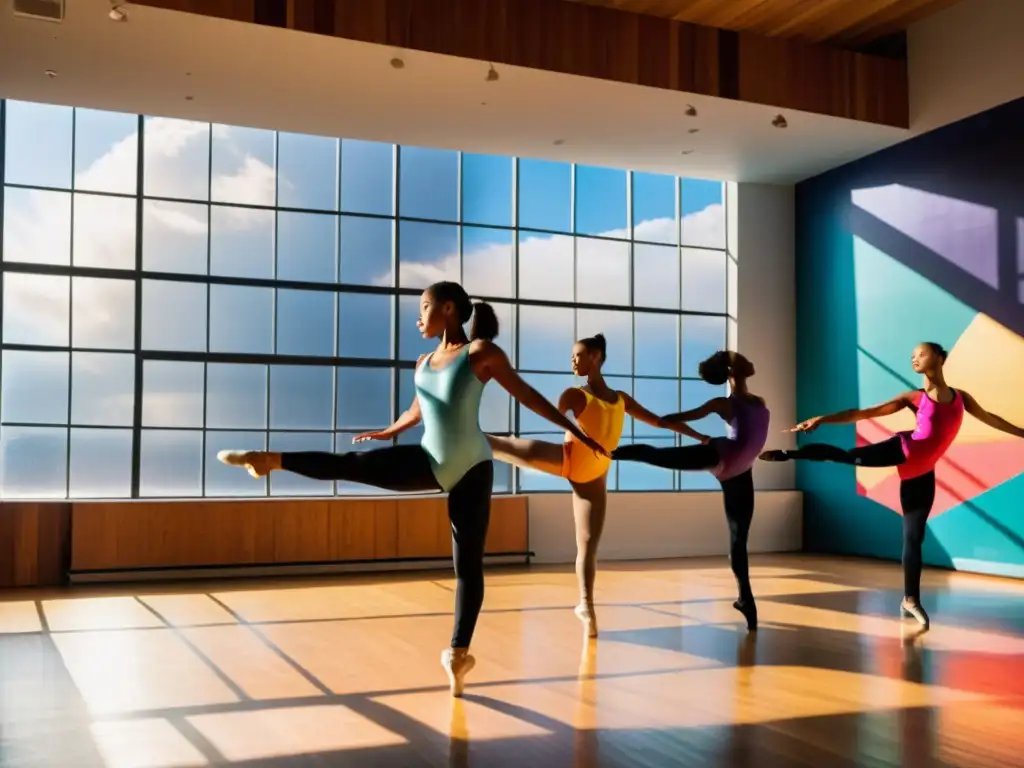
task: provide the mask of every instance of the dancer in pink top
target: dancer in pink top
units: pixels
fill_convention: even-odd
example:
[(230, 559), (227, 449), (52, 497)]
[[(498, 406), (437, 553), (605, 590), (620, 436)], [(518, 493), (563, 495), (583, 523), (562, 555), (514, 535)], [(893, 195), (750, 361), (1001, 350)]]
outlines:
[(814, 442), (795, 450), (774, 450), (763, 453), (760, 458), (767, 461), (805, 460), (834, 462), (869, 467), (897, 466), (900, 479), (900, 498), (903, 517), (903, 565), (905, 586), (901, 609), (903, 614), (913, 616), (924, 628), (929, 626), (929, 617), (920, 602), (920, 584), (922, 565), (922, 548), (928, 519), (935, 497), (935, 467), (958, 435), (965, 411), (992, 428), (1023, 438), (1024, 430), (987, 411), (967, 392), (950, 388), (944, 380), (943, 367), (947, 353), (940, 344), (925, 341), (914, 349), (911, 360), (913, 371), (924, 376), (924, 389), (906, 392), (887, 402), (865, 409), (851, 409), (806, 420), (788, 431), (809, 432), (824, 424), (848, 423), (890, 415), (908, 408), (916, 413), (916, 427), (913, 431), (901, 432), (882, 442), (849, 449)]

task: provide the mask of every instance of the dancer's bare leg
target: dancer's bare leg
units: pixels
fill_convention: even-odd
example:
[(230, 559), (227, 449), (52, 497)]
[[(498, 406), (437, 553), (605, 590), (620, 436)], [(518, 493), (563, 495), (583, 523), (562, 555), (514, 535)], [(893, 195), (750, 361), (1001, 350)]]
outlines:
[(487, 435), (492, 451), (494, 459), (500, 461), (522, 467), (533, 469), (557, 476), (561, 476), (563, 464), (563, 449), (562, 444), (533, 439)]
[(573, 490), (573, 507), (577, 546), (576, 571), (580, 592), (580, 602), (575, 612), (583, 623), (589, 637), (597, 637), (597, 624), (594, 606), (594, 587), (596, 576), (597, 552), (605, 521), (607, 502), (607, 474), (586, 483), (571, 483)]

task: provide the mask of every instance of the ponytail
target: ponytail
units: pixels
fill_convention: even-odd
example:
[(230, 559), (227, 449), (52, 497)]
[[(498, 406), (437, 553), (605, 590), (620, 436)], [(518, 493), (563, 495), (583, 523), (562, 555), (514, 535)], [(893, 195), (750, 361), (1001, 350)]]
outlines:
[(499, 322), (493, 307), (485, 302), (477, 302), (472, 304), (472, 321), (469, 335), (471, 340), (479, 340), (493, 341), (499, 334)]

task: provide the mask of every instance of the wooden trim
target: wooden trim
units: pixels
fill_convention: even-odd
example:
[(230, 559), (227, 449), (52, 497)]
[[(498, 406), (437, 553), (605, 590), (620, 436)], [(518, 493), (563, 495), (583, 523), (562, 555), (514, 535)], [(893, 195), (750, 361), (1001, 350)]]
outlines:
[(907, 62), (746, 32), (731, 32), (707, 26), (563, 0), (136, 0), (135, 4), (278, 27), (388, 46), (394, 49), (411, 49), (465, 58), (768, 105), (905, 128), (909, 126)]
[(36, 586), (56, 586), (66, 582), (71, 504), (64, 502), (2, 502), (0, 506), (0, 588)]

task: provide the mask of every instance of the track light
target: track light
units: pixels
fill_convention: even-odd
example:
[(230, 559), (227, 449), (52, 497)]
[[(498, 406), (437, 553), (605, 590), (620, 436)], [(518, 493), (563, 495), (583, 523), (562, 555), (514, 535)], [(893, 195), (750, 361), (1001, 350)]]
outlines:
[(687, 117), (696, 117), (698, 114), (697, 110), (693, 105), (688, 105), (684, 113)]
[(486, 76), (485, 81), (490, 82), (498, 81), (500, 77), (499, 74), (492, 64), (490, 64), (489, 69)]
[(123, 22), (127, 21), (128, 17), (127, 13), (124, 9), (124, 4), (118, 0), (111, 0), (110, 5), (110, 9), (108, 15), (110, 19), (116, 22)]
[(783, 129), (788, 127), (788, 122), (782, 114), (778, 114), (772, 121), (771, 125), (777, 128)]

